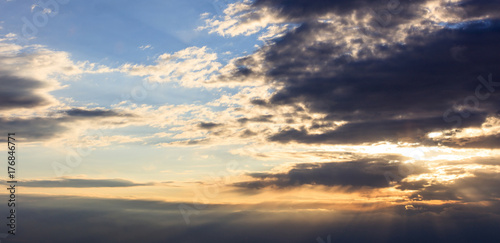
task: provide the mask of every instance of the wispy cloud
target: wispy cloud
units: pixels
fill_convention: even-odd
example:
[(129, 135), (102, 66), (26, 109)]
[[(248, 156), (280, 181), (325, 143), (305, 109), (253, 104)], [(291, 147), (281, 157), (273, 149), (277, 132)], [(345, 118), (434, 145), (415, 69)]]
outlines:
[(147, 45), (145, 45), (139, 46), (139, 49), (144, 50), (149, 49), (153, 49), (153, 47), (149, 44)]

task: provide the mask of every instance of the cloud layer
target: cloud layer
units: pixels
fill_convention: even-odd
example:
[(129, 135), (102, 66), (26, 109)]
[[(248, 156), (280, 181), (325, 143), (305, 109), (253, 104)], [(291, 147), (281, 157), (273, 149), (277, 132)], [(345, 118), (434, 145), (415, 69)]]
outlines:
[[(22, 213), (31, 216), (22, 219), (22, 227), (15, 239), (31, 242), (135, 242), (139, 241), (146, 242), (253, 242), (367, 242), (371, 241), (390, 242), (469, 242), (473, 241), (488, 242), (496, 242), (498, 238), (495, 226), (500, 222), (499, 211), (488, 207), (477, 205), (456, 205), (428, 206), (426, 211), (405, 211), (404, 208), (393, 207), (377, 212), (359, 212), (318, 210), (290, 210), (281, 212), (265, 210), (265, 206), (234, 211), (234, 206), (213, 205), (211, 209), (199, 215), (192, 216), (192, 223), (186, 226), (178, 210), (178, 203), (168, 203), (153, 201), (63, 197), (36, 197), (26, 196)], [(40, 220), (46, 223), (40, 225)]]

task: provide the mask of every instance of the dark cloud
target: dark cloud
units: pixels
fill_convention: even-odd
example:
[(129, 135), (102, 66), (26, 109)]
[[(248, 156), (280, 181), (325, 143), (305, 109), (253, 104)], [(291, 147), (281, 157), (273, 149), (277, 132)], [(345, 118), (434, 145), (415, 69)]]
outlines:
[(0, 86), (2, 87), (0, 91), (0, 110), (12, 109), (19, 108), (31, 108), (48, 105), (51, 103), (47, 97), (40, 95), (39, 90), (43, 88), (47, 88), (47, 84), (44, 83), (37, 80), (17, 77), (13, 76), (6, 76), (0, 74)]
[[(368, 16), (371, 18), (370, 26), (378, 28), (383, 27), (389, 30), (401, 24), (420, 19), (430, 11), (444, 11), (446, 15), (459, 17), (465, 20), (477, 18), (487, 18), (494, 19), (500, 17), (500, 5), (497, 1), (481, 0), (466, 0), (454, 3), (448, 2), (441, 2), (431, 10), (424, 5), (430, 0), (337, 0), (333, 1), (329, 0), (257, 0), (252, 3), (255, 9), (269, 8), (278, 12), (281, 18), (284, 18), (291, 22), (302, 23), (314, 22), (322, 17), (326, 14), (332, 14), (346, 18), (338, 24), (345, 24), (349, 18), (361, 21)], [(263, 18), (265, 16), (252, 16), (251, 19)], [(354, 43), (362, 39), (354, 39)], [(249, 69), (248, 73), (253, 72)], [(428, 20), (422, 20), (421, 23)]]
[[(404, 43), (393, 43), (374, 45), (373, 48), (360, 47), (357, 58), (350, 55), (348, 45), (334, 41), (314, 41), (317, 33), (337, 33), (340, 29), (332, 29), (331, 25), (320, 23), (307, 23), (285, 35), (274, 44), (260, 49), (265, 57), (265, 65), (267, 69), (263, 71), (266, 79), (284, 85), (267, 101), (260, 101), (256, 103), (271, 106), (303, 104), (308, 110), (326, 114), (325, 121), (341, 120), (351, 122), (335, 131), (329, 131), (319, 134), (309, 135), (308, 129), (285, 129), (270, 137), (271, 141), (323, 142), (328, 143), (362, 143), (402, 137), (411, 137), (415, 139), (424, 134), (432, 131), (457, 127), (479, 126), (486, 116), (496, 114), (500, 107), (499, 77), (500, 73), (500, 56), (491, 51), (499, 49), (500, 27), (500, 20), (483, 20), (480, 25), (472, 23), (464, 24), (459, 28), (444, 28), (431, 33), (420, 32), (414, 35), (410, 33)], [(460, 61), (450, 50), (455, 46), (460, 46)], [(242, 60), (242, 64), (252, 68), (250, 61)]]
[[(234, 186), (249, 189), (259, 189), (267, 187), (281, 188), (298, 187), (304, 185), (340, 186), (349, 189), (359, 189), (364, 187), (373, 188), (381, 188), (391, 186), (392, 179), (386, 175), (399, 175), (402, 179), (410, 174), (400, 175), (400, 164), (396, 162), (390, 163), (389, 158), (384, 159), (364, 159), (356, 161), (346, 162), (318, 163), (311, 163), (297, 164), (287, 172), (283, 173), (253, 173), (248, 175), (256, 179), (253, 181), (235, 183)], [(411, 174), (418, 174), (424, 172), (425, 168), (415, 167)]]
[(459, 6), (464, 9), (465, 14), (469, 17), (482, 17), (486, 15), (490, 17), (491, 18), (499, 18), (500, 16), (500, 4), (498, 1), (480, 0), (466, 0), (456, 4)]
[(209, 122), (205, 123), (206, 122), (201, 122), (199, 125), (200, 128), (204, 129), (208, 129), (208, 130), (218, 127), (222, 126), (223, 124)]
[(237, 120), (237, 121), (241, 123), (252, 122), (272, 122), (271, 118), (273, 118), (273, 115), (261, 115), (261, 116), (250, 118), (241, 118)]
[(126, 114), (121, 114), (117, 112), (112, 110), (94, 109), (95, 110), (77, 108), (73, 108), (65, 111), (63, 112), (70, 116), (81, 117), (104, 117), (121, 116), (125, 116), (123, 115), (129, 116), (131, 115)]
[(338, 0), (334, 1), (328, 0), (316, 0), (312, 1), (308, 0), (258, 0), (254, 2), (253, 7), (260, 8), (267, 7), (279, 11), (280, 15), (292, 21), (305, 21), (317, 18), (327, 13), (341, 15), (351, 15), (353, 11), (357, 11), (355, 17), (359, 19), (371, 13), (370, 10), (375, 12), (383, 10), (396, 12), (406, 17), (413, 16), (413, 8), (408, 5), (417, 6), (426, 0), (400, 1), (388, 1), (352, 0)]
[[(426, 4), (430, 1), (389, 1), (341, 0), (337, 1), (317, 0), (257, 0), (251, 5), (256, 12), (243, 21), (252, 21), (262, 17), (258, 9), (273, 9), (285, 22), (298, 24), (297, 28), (276, 39), (269, 45), (265, 45), (254, 54), (236, 60), (237, 72), (245, 70), (247, 81), (252, 82), (257, 76), (279, 87), (269, 100), (252, 98), (251, 103), (271, 109), (275, 106), (303, 106), (309, 111), (326, 114), (324, 121), (317, 121), (308, 128), (286, 128), (269, 137), (270, 141), (288, 142), (292, 141), (310, 143), (360, 143), (411, 138), (416, 141), (429, 132), (457, 127), (479, 127), (486, 117), (495, 114), (500, 108), (500, 80), (500, 57), (494, 50), (500, 49), (500, 23), (498, 11), (500, 4), (494, 1), (464, 1), (457, 3), (440, 2), (429, 9)], [(333, 131), (309, 131), (332, 121), (345, 121), (349, 123)], [(467, 143), (476, 147), (499, 147), (496, 138), (486, 138), (487, 142)], [(437, 22), (429, 17), (429, 12), (437, 12), (455, 22)], [(334, 23), (318, 21), (328, 13), (335, 16)], [(240, 122), (249, 122), (251, 118), (240, 118)], [(371, 16), (372, 22), (366, 22), (367, 16)]]
[[(381, 45), (381, 52), (387, 52), (391, 56), (383, 59), (376, 58), (360, 61), (353, 60), (338, 53), (343, 50), (336, 47), (334, 43), (310, 44), (304, 51), (296, 47), (305, 35), (312, 31), (321, 31), (322, 26), (307, 26), (291, 34), (271, 48), (267, 53), (267, 62), (272, 68), (268, 75), (283, 83), (287, 86), (275, 94), (269, 101), (274, 104), (284, 104), (303, 102), (314, 111), (328, 113), (331, 118), (348, 120), (381, 118), (385, 119), (399, 116), (408, 117), (413, 115), (440, 116), (448, 109), (474, 94), (476, 87), (481, 84), (476, 77), (480, 75), (487, 76), (491, 73), (497, 74), (500, 57), (492, 54), (491, 50), (498, 48), (495, 40), (500, 37), (499, 24), (495, 22), (494, 27), (484, 30), (467, 29), (463, 30), (443, 30), (430, 37), (425, 45), (419, 44), (420, 40), (408, 41), (415, 43), (384, 50)], [(449, 48), (454, 44), (463, 44), (468, 50), (465, 56), (470, 61), (466, 63), (456, 62), (449, 53)], [(487, 109), (494, 105), (499, 99), (498, 93), (493, 93), (488, 99), (480, 104), (482, 108)], [(306, 72), (301, 67), (315, 66), (321, 69), (314, 72)], [(343, 69), (339, 72), (339, 64)]]
[(70, 179), (64, 178), (66, 179), (50, 180), (28, 180), (19, 182), (20, 186), (27, 187), (72, 187), (77, 188), (100, 187), (126, 187), (143, 186), (152, 185), (152, 183), (135, 183), (131, 181), (120, 179)]
[(37, 117), (25, 119), (17, 118), (6, 119), (8, 118), (0, 118), (0, 130), (3, 134), (10, 133), (16, 133), (16, 138), (21, 138), (26, 139), (31, 142), (36, 141), (40, 141), (56, 137), (68, 130), (68, 127), (64, 124), (69, 120), (66, 118), (35, 118)]
[(251, 102), (251, 104), (262, 106), (265, 106), (267, 104), (266, 100), (262, 99), (252, 99)]

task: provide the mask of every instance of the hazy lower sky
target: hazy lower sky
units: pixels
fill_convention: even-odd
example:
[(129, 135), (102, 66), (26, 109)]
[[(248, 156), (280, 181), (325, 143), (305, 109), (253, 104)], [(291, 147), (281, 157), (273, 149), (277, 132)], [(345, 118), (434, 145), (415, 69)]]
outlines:
[[(218, 0), (153, 0), (145, 2), (122, 0), (42, 0), (38, 1), (0, 0), (0, 140), (7, 145), (9, 133), (14, 133), (16, 169), (16, 236), (8, 235), (9, 190), (2, 191), (0, 241), (11, 242), (435, 242), (499, 242), (500, 206), (500, 2), (481, 0), (248, 0), (240, 1)], [(2, 185), (8, 188), (8, 146), (3, 146)]]

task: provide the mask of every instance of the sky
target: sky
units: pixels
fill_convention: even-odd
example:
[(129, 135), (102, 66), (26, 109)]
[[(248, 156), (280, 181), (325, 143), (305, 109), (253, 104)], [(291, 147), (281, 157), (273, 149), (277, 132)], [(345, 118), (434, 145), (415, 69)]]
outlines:
[[(0, 125), (3, 160), (1, 185), (10, 188), (8, 163), (15, 157), (16, 207), (7, 205), (13, 191), (1, 191), (0, 217), (0, 242), (324, 242), (500, 242), (500, 199), (500, 2), (484, 0), (189, 0), (185, 1), (73, 0), (0, 0)], [(8, 218), (15, 207), (16, 235), (9, 234)], [(9, 143), (15, 139), (14, 156)]]

